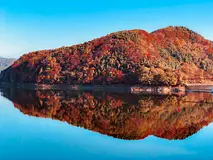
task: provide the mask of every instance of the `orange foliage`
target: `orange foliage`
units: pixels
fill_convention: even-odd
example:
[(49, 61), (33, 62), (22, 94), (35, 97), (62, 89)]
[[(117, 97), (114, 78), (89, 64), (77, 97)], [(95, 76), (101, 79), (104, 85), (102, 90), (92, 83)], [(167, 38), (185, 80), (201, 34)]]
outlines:
[[(24, 83), (73, 84), (134, 84), (167, 85), (176, 85), (175, 82), (182, 83), (185, 82), (178, 81), (174, 71), (183, 67), (186, 63), (196, 68), (196, 70), (201, 69), (206, 75), (211, 76), (213, 75), (213, 43), (205, 39), (198, 34), (184, 27), (168, 27), (151, 33), (141, 30), (120, 31), (82, 44), (69, 47), (62, 47), (57, 49), (32, 52), (24, 55), (13, 64), (11, 68), (1, 74), (1, 76), (3, 81), (5, 81)], [(173, 77), (173, 83), (169, 83), (168, 77), (169, 75)], [(204, 76), (199, 73), (198, 72), (198, 77)], [(179, 73), (184, 76), (184, 73)]]

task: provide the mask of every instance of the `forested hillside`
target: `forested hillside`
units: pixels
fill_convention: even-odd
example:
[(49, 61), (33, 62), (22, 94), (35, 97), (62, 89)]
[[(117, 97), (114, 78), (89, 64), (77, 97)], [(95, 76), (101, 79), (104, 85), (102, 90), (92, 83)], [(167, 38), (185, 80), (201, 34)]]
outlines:
[(28, 83), (59, 84), (129, 84), (158, 85), (173, 85), (197, 82), (195, 83), (213, 82), (213, 43), (200, 35), (184, 27), (169, 27), (149, 33), (143, 30), (133, 30), (116, 32), (100, 38), (81, 44), (68, 47), (63, 47), (56, 49), (37, 51), (29, 53), (24, 55), (12, 65), (12, 67), (3, 72), (1, 76), (3, 81), (11, 82)]

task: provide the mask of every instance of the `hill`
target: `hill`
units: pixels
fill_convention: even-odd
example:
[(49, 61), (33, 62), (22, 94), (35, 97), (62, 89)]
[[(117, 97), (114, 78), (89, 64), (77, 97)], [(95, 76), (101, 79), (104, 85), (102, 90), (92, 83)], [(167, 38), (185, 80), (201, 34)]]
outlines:
[(116, 32), (100, 38), (81, 44), (68, 47), (63, 47), (56, 49), (37, 51), (29, 53), (24, 55), (18, 60), (8, 69), (3, 72), (1, 76), (3, 81), (17, 83), (31, 83), (54, 84), (122, 84), (165, 85), (174, 85), (190, 83), (204, 83), (213, 81), (213, 43), (200, 35), (184, 27), (168, 27), (149, 33), (143, 30), (133, 30)]
[(16, 59), (10, 58), (4, 58), (0, 57), (0, 71), (4, 70), (5, 69), (11, 65), (12, 65), (15, 60)]

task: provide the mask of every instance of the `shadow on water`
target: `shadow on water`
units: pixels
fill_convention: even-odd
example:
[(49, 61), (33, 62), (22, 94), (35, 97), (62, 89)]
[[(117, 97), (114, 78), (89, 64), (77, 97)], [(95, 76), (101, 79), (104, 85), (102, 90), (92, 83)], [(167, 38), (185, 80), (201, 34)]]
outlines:
[(103, 134), (115, 137), (120, 139), (135, 140), (146, 138), (147, 136), (152, 135), (170, 140), (173, 139), (184, 139), (199, 131), (202, 127), (206, 126), (213, 121), (213, 96), (208, 93), (190, 93), (182, 97), (170, 96), (148, 96), (128, 94), (116, 94), (101, 92), (82, 92), (60, 91), (37, 91), (8, 88), (1, 89), (2, 95), (12, 101), (15, 107), (19, 109), (22, 113), (27, 115), (45, 118), (50, 118), (68, 123), (72, 125), (77, 126)]

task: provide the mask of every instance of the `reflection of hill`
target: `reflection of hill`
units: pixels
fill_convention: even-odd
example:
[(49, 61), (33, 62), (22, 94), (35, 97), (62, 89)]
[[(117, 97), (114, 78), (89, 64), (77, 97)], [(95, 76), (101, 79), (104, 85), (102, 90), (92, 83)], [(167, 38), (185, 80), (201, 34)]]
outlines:
[(104, 134), (123, 139), (142, 139), (150, 135), (154, 135), (160, 137), (168, 139), (183, 139), (199, 131), (202, 127), (207, 125), (213, 121), (213, 96), (206, 93), (199, 94), (191, 93), (184, 97), (153, 97), (130, 95), (125, 95), (101, 93), (79, 93), (56, 91), (34, 91), (12, 90), (5, 90), (2, 94), (13, 102), (15, 107), (25, 114), (32, 116), (51, 118), (67, 122), (72, 125), (81, 127)]

